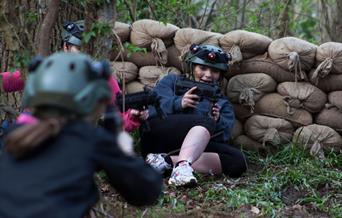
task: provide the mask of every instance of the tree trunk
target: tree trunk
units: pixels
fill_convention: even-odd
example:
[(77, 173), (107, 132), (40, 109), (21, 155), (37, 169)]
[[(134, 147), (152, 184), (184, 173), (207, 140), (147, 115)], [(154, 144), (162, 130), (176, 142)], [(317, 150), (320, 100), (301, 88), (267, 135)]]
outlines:
[(338, 42), (342, 42), (342, 19), (341, 21), (342, 13), (342, 2), (340, 1), (335, 1), (321, 0), (320, 3), (320, 16), (321, 42), (333, 41)]
[(49, 0), (47, 7), (47, 12), (44, 18), (39, 32), (37, 44), (37, 48), (38, 54), (45, 56), (49, 55), (50, 51), (50, 44), (51, 44), (50, 40), (52, 33), (52, 29), (56, 22), (57, 18), (60, 1), (61, 0)]

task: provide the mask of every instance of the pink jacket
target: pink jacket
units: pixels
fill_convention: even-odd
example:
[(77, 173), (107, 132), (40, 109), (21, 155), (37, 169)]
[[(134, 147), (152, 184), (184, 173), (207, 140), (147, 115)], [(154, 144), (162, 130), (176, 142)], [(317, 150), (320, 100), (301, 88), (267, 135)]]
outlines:
[[(136, 129), (141, 125), (140, 120), (136, 117), (131, 115), (130, 111), (132, 110), (130, 109), (127, 111), (122, 113), (121, 112), (124, 125), (124, 129), (129, 132), (130, 132)], [(116, 79), (112, 76), (109, 80), (108, 83), (112, 91), (112, 96), (111, 103), (114, 104), (115, 102), (116, 95), (121, 92), (120, 88)]]
[[(128, 111), (121, 113), (123, 121), (123, 127), (126, 131), (130, 132), (136, 129), (140, 126), (140, 120), (130, 114), (130, 108)], [(114, 77), (110, 77), (108, 83), (110, 87), (112, 92), (112, 96), (111, 103), (113, 104), (115, 103), (116, 95), (121, 92), (120, 88), (117, 81)], [(34, 117), (28, 113), (23, 112), (19, 115), (17, 119), (17, 123), (22, 124), (32, 124), (38, 122), (38, 120)]]

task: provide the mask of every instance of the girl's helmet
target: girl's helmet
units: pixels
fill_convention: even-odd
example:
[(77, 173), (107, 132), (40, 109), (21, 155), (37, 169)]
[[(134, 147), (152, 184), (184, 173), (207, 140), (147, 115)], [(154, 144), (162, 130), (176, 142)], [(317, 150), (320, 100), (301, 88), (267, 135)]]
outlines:
[(212, 45), (200, 45), (192, 44), (188, 53), (185, 59), (185, 62), (191, 66), (193, 64), (197, 64), (204, 65), (209, 67), (214, 68), (223, 72), (227, 72), (229, 70), (229, 66), (228, 63), (231, 59), (231, 54), (227, 53), (220, 48)]
[(80, 46), (82, 45), (82, 34), (84, 31), (85, 26), (84, 24), (84, 20), (80, 20), (73, 22), (69, 22), (69, 21), (64, 23), (62, 32), (61, 34), (63, 42), (65, 42), (73, 45)]
[(59, 52), (52, 55), (45, 59), (41, 58), (35, 58), (31, 63), (29, 69), (30, 73), (24, 91), (24, 106), (29, 107), (36, 107), (43, 106), (56, 107), (80, 115), (85, 115), (93, 111), (100, 100), (111, 100), (111, 92), (107, 82), (111, 73), (110, 68), (107, 62), (102, 62), (94, 61), (84, 54), (80, 54)]

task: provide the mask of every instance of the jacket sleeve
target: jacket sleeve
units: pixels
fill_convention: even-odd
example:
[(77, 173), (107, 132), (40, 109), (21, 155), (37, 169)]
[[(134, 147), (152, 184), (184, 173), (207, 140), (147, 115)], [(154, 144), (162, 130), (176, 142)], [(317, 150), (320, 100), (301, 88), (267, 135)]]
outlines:
[(216, 125), (216, 130), (218, 131), (223, 130), (223, 134), (219, 137), (221, 140), (226, 141), (230, 139), (232, 131), (234, 126), (235, 116), (233, 108), (231, 104), (228, 100), (229, 99), (223, 99), (221, 105), (220, 113), (220, 117)]
[[(175, 95), (175, 84), (178, 78), (178, 76), (174, 74), (169, 74), (162, 79), (158, 82), (154, 89), (158, 94), (161, 98), (161, 109), (167, 114), (174, 114), (182, 111), (183, 109), (181, 105), (182, 96), (179, 96)], [(150, 118), (156, 116), (156, 112), (155, 108), (149, 107)]]
[(143, 159), (141, 158), (126, 156), (119, 148), (116, 144), (114, 137), (107, 136), (107, 134), (96, 144), (94, 155), (95, 162), (98, 169), (104, 169), (109, 179), (110, 184), (117, 190), (128, 203), (137, 206), (151, 205), (156, 202), (160, 195), (162, 190), (162, 179), (160, 174), (151, 167), (145, 163)]
[(141, 121), (137, 118), (131, 115), (130, 110), (130, 109), (127, 111), (122, 113), (123, 124), (124, 126), (124, 130), (128, 132), (131, 132), (139, 127), (141, 123)]

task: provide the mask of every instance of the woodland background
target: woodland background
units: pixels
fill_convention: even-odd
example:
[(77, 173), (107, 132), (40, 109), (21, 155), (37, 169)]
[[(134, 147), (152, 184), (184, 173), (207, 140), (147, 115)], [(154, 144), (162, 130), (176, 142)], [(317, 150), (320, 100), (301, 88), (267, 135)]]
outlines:
[[(148, 18), (173, 24), (181, 28), (188, 27), (221, 33), (226, 33), (232, 30), (241, 29), (259, 33), (275, 39), (287, 36), (294, 36), (319, 45), (328, 41), (342, 42), (342, 1), (333, 0), (167, 0), (19, 0), (0, 0), (0, 72), (8, 71), (12, 72), (17, 69), (25, 72), (31, 57), (37, 54), (47, 55), (60, 49), (61, 42), (60, 35), (63, 22), (69, 20), (86, 19), (86, 30), (84, 34), (85, 51), (97, 58), (110, 58), (113, 50), (119, 44), (113, 30), (115, 21), (120, 21), (128, 24), (141, 19)], [(293, 144), (286, 144), (275, 154), (264, 156), (257, 153), (245, 151), (249, 164), (248, 172), (236, 180), (224, 177), (199, 176), (199, 187), (190, 190), (178, 189), (166, 185), (163, 195), (155, 206), (144, 208), (135, 208), (128, 205), (106, 182), (106, 176), (100, 173), (97, 177), (102, 195), (101, 200), (92, 211), (99, 217), (342, 217), (342, 153), (328, 152), (324, 160), (310, 156), (306, 151)], [(125, 42), (125, 48), (134, 52), (140, 49)]]
[(171, 0), (167, 1), (161, 0), (22, 0), (0, 0), (0, 71), (11, 71), (15, 69), (24, 70), (31, 57), (36, 54), (46, 55), (60, 48), (60, 33), (64, 20), (86, 19), (86, 31), (84, 38), (86, 45), (85, 51), (96, 57), (109, 58), (115, 37), (112, 33), (114, 22), (119, 21), (126, 23), (131, 23), (139, 19), (148, 18), (173, 24), (181, 28), (189, 27), (216, 32), (225, 33), (235, 29), (242, 29), (263, 34), (275, 39), (287, 36), (294, 36), (318, 44), (329, 41), (342, 42), (342, 19), (342, 2), (335, 0), (283, 0), (279, 1), (265, 0)]

